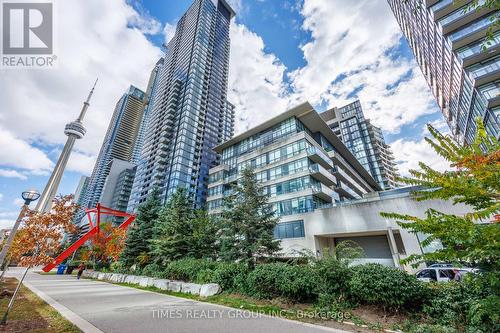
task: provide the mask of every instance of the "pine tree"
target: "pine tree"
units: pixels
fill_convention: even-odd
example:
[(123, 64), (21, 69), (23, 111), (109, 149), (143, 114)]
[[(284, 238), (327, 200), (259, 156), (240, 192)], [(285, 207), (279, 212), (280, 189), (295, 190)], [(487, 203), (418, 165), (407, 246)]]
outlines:
[(189, 247), (188, 256), (195, 258), (205, 258), (216, 259), (219, 251), (219, 236), (220, 226), (218, 222), (204, 210), (197, 210), (189, 221), (191, 232), (191, 236), (188, 241), (190, 245)]
[(151, 250), (150, 254), (154, 262), (164, 265), (170, 261), (182, 258), (187, 256), (190, 250), (190, 245), (189, 240), (192, 233), (189, 222), (192, 217), (192, 204), (189, 199), (186, 188), (178, 188), (161, 211), (154, 227), (153, 236), (151, 243)]
[(159, 215), (162, 206), (159, 194), (159, 190), (155, 188), (145, 202), (141, 205), (138, 208), (137, 216), (134, 222), (128, 229), (128, 231), (124, 249), (120, 257), (120, 261), (127, 267), (137, 264), (145, 265), (147, 258), (146, 254), (149, 253), (150, 247), (150, 241), (153, 236), (153, 227)]
[(434, 241), (440, 241), (444, 248), (434, 252), (420, 255), (413, 255), (402, 262), (416, 264), (427, 261), (434, 261), (467, 262), (473, 264), (482, 264), (497, 270), (500, 256), (500, 144), (495, 137), (488, 136), (482, 123), (478, 120), (476, 138), (472, 144), (462, 147), (451, 138), (440, 133), (429, 125), (428, 127), (433, 139), (425, 138), (436, 152), (450, 162), (451, 171), (439, 172), (421, 162), (419, 165), (421, 170), (410, 170), (411, 177), (403, 178), (402, 181), (407, 184), (421, 186), (425, 189), (415, 193), (416, 200), (441, 199), (469, 205), (474, 209), (471, 213), (461, 216), (449, 214), (432, 209), (427, 210), (425, 217), (421, 218), (408, 215), (392, 213), (380, 213), (385, 217), (397, 219), (400, 226), (414, 233), (422, 233), (428, 236), (422, 243), (424, 247), (430, 245)]
[(242, 178), (237, 185), (234, 186), (233, 193), (225, 198), (222, 216), (223, 227), (221, 245), (221, 257), (226, 260), (240, 260), (246, 263), (252, 269), (258, 256), (272, 255), (280, 250), (279, 240), (274, 240), (274, 229), (278, 221), (268, 202), (268, 197), (256, 180), (255, 174), (252, 169), (247, 167), (242, 171)]

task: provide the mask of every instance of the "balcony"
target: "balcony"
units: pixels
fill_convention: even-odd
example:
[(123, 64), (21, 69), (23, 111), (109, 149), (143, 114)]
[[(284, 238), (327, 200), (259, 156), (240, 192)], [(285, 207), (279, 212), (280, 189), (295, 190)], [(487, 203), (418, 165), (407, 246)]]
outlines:
[(319, 148), (312, 146), (307, 149), (307, 153), (309, 158), (313, 161), (321, 165), (326, 168), (330, 169), (334, 167), (333, 163), (330, 158), (319, 149)]
[(362, 189), (356, 181), (346, 172), (341, 168), (337, 166), (333, 167), (333, 172), (335, 176), (338, 180), (341, 180), (344, 184), (348, 184), (350, 185), (349, 189), (352, 191), (354, 190), (357, 194), (361, 195), (365, 193), (366, 193), (366, 191)]
[(330, 203), (333, 201), (333, 190), (329, 188), (325, 185), (324, 184), (321, 184), (317, 185), (313, 185), (311, 188), (314, 195)]
[(359, 199), (360, 197), (360, 195), (359, 195), (355, 192), (348, 186), (344, 183), (340, 181), (339, 181), (336, 187), (335, 186), (335, 191), (339, 194), (347, 198), (352, 199)]
[(310, 175), (324, 184), (330, 186), (334, 185), (338, 182), (337, 181), (336, 177), (329, 171), (318, 164), (313, 164), (309, 166), (309, 172), (312, 174)]

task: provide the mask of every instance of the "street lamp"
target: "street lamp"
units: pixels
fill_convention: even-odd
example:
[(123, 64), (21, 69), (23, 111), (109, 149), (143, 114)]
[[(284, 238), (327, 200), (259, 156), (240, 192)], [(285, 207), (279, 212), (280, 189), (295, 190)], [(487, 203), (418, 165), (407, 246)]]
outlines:
[[(36, 190), (33, 189), (22, 192), (22, 198), (24, 199), (24, 203), (21, 209), (21, 211), (10, 233), (6, 243), (2, 249), (0, 256), (0, 265), (2, 265), (16, 233), (19, 226), (26, 213), (29, 208), (30, 203), (36, 200), (40, 197), (40, 193)], [(13, 305), (18, 292), (26, 275), (28, 271), (29, 266), (25, 271), (15, 290), (11, 299), (9, 302), (7, 309), (0, 323), (1, 325), (5, 325), (7, 320), (8, 315)], [(4, 273), (7, 268), (8, 267), (4, 267)]]
[(19, 226), (26, 213), (29, 208), (30, 203), (36, 200), (40, 197), (40, 193), (35, 189), (32, 189), (22, 192), (22, 196), (24, 203), (22, 207), (19, 215), (9, 235), (7, 240), (0, 253), (0, 267), (2, 267), (6, 256)]

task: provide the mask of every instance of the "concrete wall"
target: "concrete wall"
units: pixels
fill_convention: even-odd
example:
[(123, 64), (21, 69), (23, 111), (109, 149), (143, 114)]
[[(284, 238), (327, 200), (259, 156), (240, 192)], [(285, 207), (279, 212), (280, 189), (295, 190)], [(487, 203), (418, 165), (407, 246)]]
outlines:
[[(417, 237), (398, 226), (394, 220), (386, 219), (380, 216), (380, 212), (392, 212), (409, 214), (423, 218), (426, 210), (431, 208), (448, 213), (462, 215), (470, 211), (465, 205), (453, 205), (451, 201), (432, 200), (417, 202), (406, 193), (390, 197), (382, 197), (376, 196), (365, 199), (361, 202), (342, 205), (330, 208), (320, 209), (310, 213), (283, 217), (280, 222), (299, 220), (304, 220), (305, 238), (283, 239), (281, 243), (284, 255), (296, 255), (297, 251), (309, 250), (318, 255), (322, 254), (323, 249), (333, 247), (336, 240), (340, 241), (344, 237), (350, 238), (364, 236), (374, 236), (361, 241), (369, 249), (367, 255), (371, 255), (373, 259), (387, 259), (387, 251), (391, 251), (394, 256), (399, 256), (401, 259), (410, 254), (421, 253), (421, 248)], [(387, 237), (389, 249), (380, 247), (380, 236)], [(394, 242), (392, 243), (389, 236), (389, 230), (393, 230)], [(373, 246), (374, 242), (378, 242), (379, 249), (375, 251)], [(400, 258), (394, 257), (394, 263), (398, 262)], [(386, 253), (382, 257), (380, 250)]]

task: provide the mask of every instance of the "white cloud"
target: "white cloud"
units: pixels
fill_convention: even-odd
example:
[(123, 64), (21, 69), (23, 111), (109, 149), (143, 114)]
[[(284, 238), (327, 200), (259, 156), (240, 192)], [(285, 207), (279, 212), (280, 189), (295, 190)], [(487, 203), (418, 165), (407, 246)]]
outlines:
[[(0, 128), (0, 145), (3, 149), (0, 149), (0, 165), (5, 166), (15, 167), (32, 171), (46, 171), (52, 168), (53, 164), (43, 151), (30, 145), (27, 142), (16, 137), (10, 132), (4, 129)], [(22, 104), (26, 99), (18, 101)], [(21, 123), (16, 126), (21, 126), (24, 124)], [(3, 74), (0, 80), (1, 82), (3, 79)], [(3, 97), (9, 99), (8, 95)], [(16, 133), (21, 132), (19, 129)], [(33, 103), (37, 103), (34, 100)]]
[[(153, 20), (146, 22), (151, 17), (143, 17), (124, 1), (116, 0), (103, 1), (97, 0), (59, 1), (57, 8), (58, 25), (56, 43), (59, 68), (49, 70), (15, 70), (3, 71), (0, 78), (2, 110), (9, 110), (0, 114), (0, 146), (0, 165), (30, 170), (37, 172), (51, 169), (54, 165), (41, 150), (29, 145), (28, 142), (37, 142), (38, 146), (65, 144), (66, 137), (63, 133), (65, 124), (76, 118), (92, 84), (98, 75), (99, 81), (84, 122), (87, 131), (86, 136), (75, 144), (75, 148), (87, 157), (97, 155), (116, 102), (131, 83), (145, 90), (150, 71), (161, 54), (161, 50), (148, 41), (143, 32), (153, 33), (155, 29)], [(72, 164), (76, 170), (87, 168), (73, 158)]]
[(286, 68), (275, 55), (264, 51), (265, 44), (262, 38), (241, 24), (231, 24), (231, 46), (228, 99), (236, 106), (236, 133), (242, 132), (249, 127), (256, 125), (277, 114), (284, 112), (289, 105), (286, 87), (283, 81)]
[(170, 23), (166, 23), (163, 29), (163, 33), (165, 37), (165, 44), (166, 44), (174, 37), (176, 30), (176, 24)]
[(20, 211), (8, 211), (6, 212), (0, 212), (0, 218), (16, 218), (18, 216), (19, 212)]
[[(17, 178), (22, 180), (26, 180), (27, 178), (27, 176), (15, 170), (5, 169), (0, 169), (0, 177), (13, 178)], [(1, 195), (0, 198), (1, 200)]]
[(415, 62), (394, 56), (394, 50), (400, 46), (401, 32), (385, 0), (362, 0), (357, 2), (337, 0), (324, 1), (318, 0), (305, 0), (300, 13), (304, 16), (303, 29), (311, 33), (312, 40), (301, 47), (307, 65), (290, 73), (294, 94), (315, 104), (326, 101), (329, 106), (341, 106), (354, 98), (350, 95), (355, 91), (362, 103), (367, 117), (384, 130), (396, 133), (401, 126), (412, 122), (419, 116), (437, 111), (428, 88)]
[(392, 143), (391, 145), (395, 158), (399, 172), (404, 176), (409, 175), (408, 170), (412, 169), (416, 170), (420, 170), (418, 163), (423, 162), (429, 166), (439, 171), (451, 170), (450, 164), (443, 158), (437, 154), (427, 142), (423, 139), (419, 141), (399, 139)]
[(4, 196), (1, 192), (0, 195), (0, 202), (3, 198)]
[(13, 205), (20, 207), (24, 204), (24, 200), (21, 198), (17, 198), (13, 200)]
[(15, 221), (16, 220), (6, 219), (0, 219), (0, 229), (9, 229), (14, 225)]
[(91, 175), (96, 160), (96, 156), (86, 154), (78, 151), (73, 151), (68, 161), (67, 170), (81, 173), (85, 175)]

